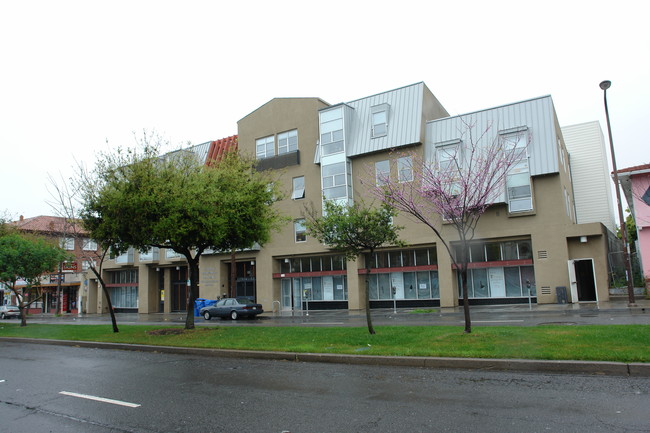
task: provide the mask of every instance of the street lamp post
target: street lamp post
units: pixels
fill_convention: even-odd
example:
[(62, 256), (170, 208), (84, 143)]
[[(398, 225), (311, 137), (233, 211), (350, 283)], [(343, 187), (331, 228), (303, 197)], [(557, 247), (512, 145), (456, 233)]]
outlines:
[(628, 252), (628, 243), (627, 230), (623, 213), (620, 190), (620, 185), (617, 168), (611, 130), (607, 101), (607, 90), (611, 85), (611, 81), (605, 80), (600, 83), (600, 87), (604, 93), (604, 102), (607, 125), (612, 163), (614, 180), (616, 193), (617, 205), (620, 227), (621, 236), (623, 243), (623, 254), (626, 270), (626, 277), (628, 292), (628, 305), (632, 307), (635, 303), (633, 280), (630, 258)]

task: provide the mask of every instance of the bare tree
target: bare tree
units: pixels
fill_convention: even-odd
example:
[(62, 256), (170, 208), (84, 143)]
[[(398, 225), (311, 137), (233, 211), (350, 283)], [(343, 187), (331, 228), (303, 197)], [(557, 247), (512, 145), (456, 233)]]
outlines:
[[(88, 234), (84, 227), (80, 216), (81, 206), (79, 192), (93, 190), (93, 182), (87, 169), (83, 163), (77, 162), (75, 177), (66, 182), (63, 177), (58, 181), (49, 174), (50, 187), (49, 191), (52, 198), (48, 203), (56, 215), (64, 219), (66, 235), (73, 238), (83, 246), (86, 242), (97, 242), (88, 238)], [(81, 247), (81, 260), (87, 264), (89, 270), (95, 277), (105, 297), (112, 324), (113, 332), (119, 332), (110, 294), (102, 275), (102, 267), (107, 254), (110, 250), (110, 242), (104, 242), (97, 245), (95, 249)], [(59, 275), (59, 285), (61, 276)]]
[[(491, 138), (491, 125), (483, 130), (477, 130), (475, 124), (464, 122), (464, 130), (459, 132), (461, 139), (457, 145), (439, 149), (437, 153), (423, 157), (411, 153), (412, 182), (405, 182), (401, 175), (393, 177), (387, 174), (377, 174), (377, 181), (367, 182), (372, 195), (394, 207), (397, 211), (407, 215), (431, 229), (447, 251), (454, 266), (461, 276), (465, 325), (465, 333), (471, 333), (467, 280), (470, 242), (474, 237), (479, 219), (489, 207), (500, 201), (506, 191), (506, 182), (509, 176), (513, 175), (519, 164), (526, 164), (526, 148), (528, 144), (525, 133), (513, 134), (505, 139), (498, 136)], [(458, 247), (453, 249), (450, 239), (446, 239), (442, 229), (445, 224), (452, 226), (458, 235)], [(514, 190), (507, 193), (515, 194)]]

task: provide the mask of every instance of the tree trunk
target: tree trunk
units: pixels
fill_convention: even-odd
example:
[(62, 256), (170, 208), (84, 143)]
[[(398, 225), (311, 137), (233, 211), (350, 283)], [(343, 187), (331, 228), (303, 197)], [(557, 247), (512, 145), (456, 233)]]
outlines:
[(111, 318), (112, 326), (114, 334), (115, 333), (119, 333), (119, 330), (116, 321), (115, 313), (112, 304), (110, 293), (107, 288), (103, 282), (104, 281), (100, 281), (101, 287), (102, 285), (102, 290), (107, 300), (109, 313)]
[(471, 333), (471, 322), (469, 304), (468, 296), (467, 277), (467, 265), (466, 263), (462, 265), (461, 272), (461, 276), (463, 292), (463, 306), (465, 325), (464, 333), (468, 334)]
[(194, 318), (194, 307), (195, 301), (198, 296), (198, 285), (197, 283), (199, 271), (198, 260), (199, 262), (199, 256), (192, 258), (186, 256), (188, 263), (188, 277), (190, 281), (190, 286), (187, 292), (187, 304), (186, 306), (187, 310), (185, 326), (185, 329), (194, 329), (195, 325)]
[(236, 250), (233, 249), (231, 252), (231, 256), (230, 279), (230, 287), (229, 291), (230, 293), (230, 297), (236, 297), (236, 277), (237, 273), (236, 264)]
[[(115, 333), (120, 333), (118, 328), (114, 311), (112, 304), (110, 293), (107, 288), (101, 275), (101, 267), (99, 270), (91, 266), (91, 270), (95, 275), (98, 281), (102, 288), (102, 291), (107, 300), (109, 312), (111, 319), (113, 331)], [(103, 262), (103, 256), (102, 259)]]
[(19, 326), (23, 327), (27, 326), (27, 320), (26, 315), (27, 306), (21, 301), (19, 306), (21, 315), (21, 325)]
[(371, 249), (368, 257), (366, 257), (366, 264), (365, 287), (365, 304), (367, 324), (368, 330), (371, 335), (373, 335), (376, 333), (373, 326), (372, 321), (370, 307), (370, 301), (369, 297), (370, 293), (369, 287), (370, 279), (371, 260), (373, 252)]

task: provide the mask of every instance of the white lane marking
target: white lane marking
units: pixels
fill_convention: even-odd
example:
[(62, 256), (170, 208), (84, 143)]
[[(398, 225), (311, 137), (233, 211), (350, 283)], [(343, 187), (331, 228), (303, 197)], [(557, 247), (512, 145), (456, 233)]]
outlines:
[(88, 395), (70, 392), (65, 391), (61, 391), (59, 394), (75, 397), (91, 400), (107, 403), (123, 406), (134, 408), (140, 407), (142, 405), (133, 403), (116, 400)]
[[(525, 320), (472, 320), (473, 323), (493, 323), (512, 322), (522, 322)], [(461, 323), (465, 323), (463, 322), (461, 321)]]
[(5, 381), (3, 378), (1, 381), (0, 379), (0, 383), (5, 382)]

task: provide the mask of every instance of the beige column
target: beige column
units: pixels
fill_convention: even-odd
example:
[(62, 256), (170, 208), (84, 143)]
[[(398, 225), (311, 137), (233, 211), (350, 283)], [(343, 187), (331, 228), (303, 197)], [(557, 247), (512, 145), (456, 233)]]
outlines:
[(171, 305), (172, 307), (171, 299), (172, 295), (171, 294), (171, 277), (170, 272), (171, 274), (170, 268), (165, 268), (160, 271), (162, 275), (161, 275), (164, 279), (163, 285), (164, 289), (164, 313), (171, 313)]
[(363, 260), (361, 255), (356, 259), (347, 261), (347, 274), (348, 296), (348, 310), (365, 310), (365, 274), (359, 276), (359, 267), (363, 265)]
[(440, 295), (440, 307), (453, 307), (458, 306), (458, 286), (456, 274), (452, 268), (452, 262), (447, 251), (441, 243), (437, 243), (436, 246), (437, 250), (438, 272)]

